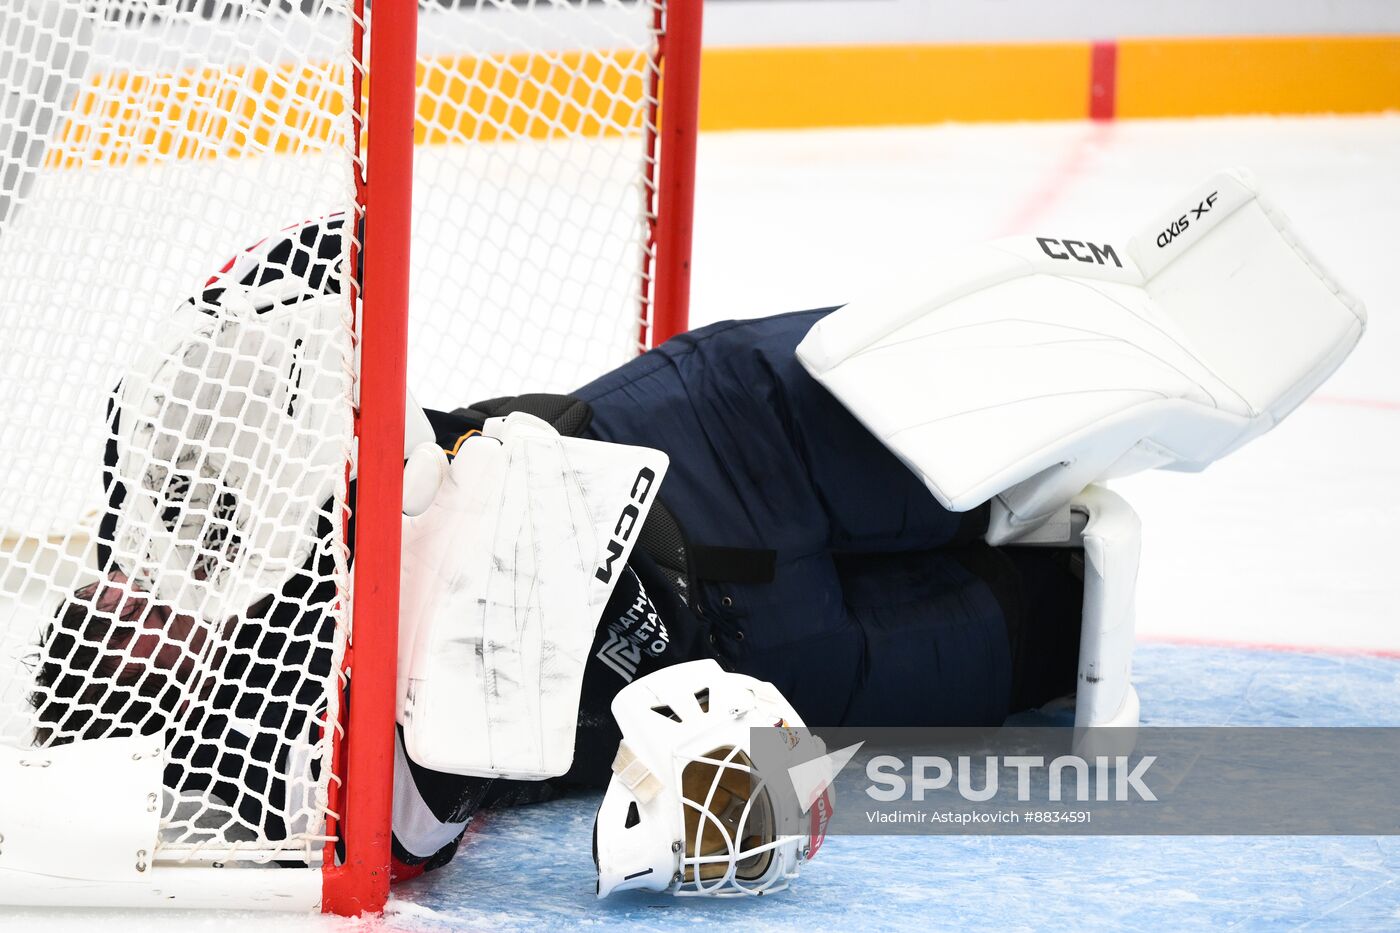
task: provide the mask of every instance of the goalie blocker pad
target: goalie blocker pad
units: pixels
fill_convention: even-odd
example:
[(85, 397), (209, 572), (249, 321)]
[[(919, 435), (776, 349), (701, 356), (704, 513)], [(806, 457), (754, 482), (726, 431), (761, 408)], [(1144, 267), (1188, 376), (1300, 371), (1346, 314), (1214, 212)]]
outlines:
[(668, 465), (666, 454), (645, 448), (563, 437), (541, 419), (519, 412), (487, 421), (483, 433), (463, 443), (435, 500), (422, 516), (405, 518), (397, 711), (408, 757), (425, 768), (460, 775), (540, 780), (565, 774), (572, 762), (583, 671), (599, 619), (655, 499)]

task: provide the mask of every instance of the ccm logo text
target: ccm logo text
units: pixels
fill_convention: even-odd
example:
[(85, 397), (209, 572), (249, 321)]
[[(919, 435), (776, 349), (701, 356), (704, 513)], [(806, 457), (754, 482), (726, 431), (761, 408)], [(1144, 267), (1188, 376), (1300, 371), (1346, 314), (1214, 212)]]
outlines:
[(1099, 245), (1088, 242), (1068, 239), (1062, 240), (1037, 236), (1036, 241), (1044, 253), (1052, 259), (1063, 260), (1076, 260), (1080, 262), (1105, 265), (1110, 258), (1115, 266), (1122, 268), (1122, 264), (1112, 246), (1108, 244)]
[(649, 468), (643, 467), (634, 480), (630, 494), (631, 501), (625, 506), (616, 523), (612, 537), (607, 546), (608, 553), (604, 563), (595, 571), (595, 577), (601, 582), (606, 584), (611, 582), (615, 569), (614, 565), (623, 553), (627, 543), (636, 529), (641, 512), (639, 506), (644, 505), (653, 488), (656, 478), (654, 471)]

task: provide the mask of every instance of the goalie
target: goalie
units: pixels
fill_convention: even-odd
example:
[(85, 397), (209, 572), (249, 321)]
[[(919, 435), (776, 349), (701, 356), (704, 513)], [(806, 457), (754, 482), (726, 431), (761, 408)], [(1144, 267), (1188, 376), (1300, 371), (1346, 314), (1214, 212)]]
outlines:
[[(566, 396), (522, 396), (409, 416), (405, 536), (395, 848), (403, 875), (448, 859), (468, 817), (480, 807), (610, 781), (620, 735), (607, 707), (629, 682), (684, 661), (707, 660), (774, 685), (801, 719), (814, 724), (989, 725), (1074, 693), (1076, 725), (1135, 725), (1138, 705), (1129, 680), (1137, 528), (1130, 509), (1094, 482), (1151, 466), (1197, 470), (1272, 426), (1332, 372), (1360, 336), (1365, 316), (1298, 247), (1284, 221), (1237, 176), (1220, 176), (1173, 208), (1171, 219), (1197, 210), (1191, 233), (1113, 243), (1043, 237), (1003, 242), (931, 267), (902, 289), (843, 307), (712, 326), (680, 337)], [(297, 794), (317, 781), (311, 753), (323, 684), (332, 676), (336, 541), (329, 507), (295, 510), (238, 472), (186, 456), (164, 428), (175, 402), (207, 390), (209, 375), (246, 387), (297, 436), (325, 435), (339, 387), (317, 383), (314, 342), (292, 337), (332, 310), (339, 222), (303, 226), (244, 255), (186, 309), (197, 333), (177, 377), (159, 366), (125, 381), (115, 403), (99, 579), (78, 590), (44, 640), (34, 700), (43, 743), (180, 728), (166, 785), (240, 800), (236, 818), (275, 837), (299, 832)], [(247, 352), (246, 333), (222, 325), (222, 317), (257, 316), (300, 353), (274, 362), (296, 388), (261, 391), (218, 358), (221, 345)], [(180, 586), (218, 591), (218, 610), (185, 611)], [(316, 501), (314, 478), (278, 476), (291, 501)], [(244, 532), (254, 500), (280, 517), (272, 532)], [(258, 430), (224, 445), (256, 457)], [(1255, 349), (1262, 334), (1275, 341), (1266, 360)], [(603, 484), (613, 499), (587, 500)]]

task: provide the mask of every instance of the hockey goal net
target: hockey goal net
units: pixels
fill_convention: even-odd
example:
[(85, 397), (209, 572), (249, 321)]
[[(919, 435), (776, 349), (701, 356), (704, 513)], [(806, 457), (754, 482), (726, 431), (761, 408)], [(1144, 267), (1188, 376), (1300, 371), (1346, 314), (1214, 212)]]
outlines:
[[(0, 825), (0, 903), (232, 904), (375, 909), (385, 896), (403, 378), (423, 406), (451, 408), (500, 393), (568, 390), (685, 326), (700, 0), (379, 0), (367, 11), (355, 0), (0, 0), (0, 634), (0, 785), (18, 775), (57, 798), (25, 801), (31, 817), (85, 811), (117, 855), (95, 867), (61, 855), (62, 831)], [(79, 752), (157, 754), (155, 795), (110, 822), (67, 794), (103, 785), (101, 772), (65, 784)]]

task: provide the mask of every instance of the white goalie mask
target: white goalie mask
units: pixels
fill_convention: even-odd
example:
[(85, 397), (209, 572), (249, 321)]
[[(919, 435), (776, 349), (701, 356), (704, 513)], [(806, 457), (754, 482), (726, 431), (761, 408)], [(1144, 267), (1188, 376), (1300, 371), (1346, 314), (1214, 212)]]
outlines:
[(243, 612), (261, 597), (279, 590), (321, 542), (316, 530), (332, 493), (344, 483), (352, 433), (348, 299), (331, 286), (339, 256), (295, 263), (282, 257), (312, 240), (314, 250), (335, 253), (340, 242), (337, 223), (319, 227), (308, 225), (265, 242), (241, 256), (171, 317), (167, 338), (125, 372), (116, 398), (115, 477), (125, 490), (111, 533), (112, 560), (135, 584), (192, 613), (216, 620)]
[[(670, 666), (636, 681), (618, 693), (611, 706), (623, 736), (610, 783), (595, 820), (593, 845), (599, 897), (630, 889), (713, 896), (764, 895), (784, 889), (820, 843), (830, 805), (829, 796), (809, 815), (791, 791), (786, 773), (760, 774), (751, 754), (751, 728), (801, 729), (803, 724), (793, 708), (772, 684), (725, 671), (711, 659)], [(803, 732), (788, 732), (794, 741), (813, 742), (815, 755), (822, 752), (820, 740)], [(810, 822), (812, 829), (798, 834), (779, 834)]]

